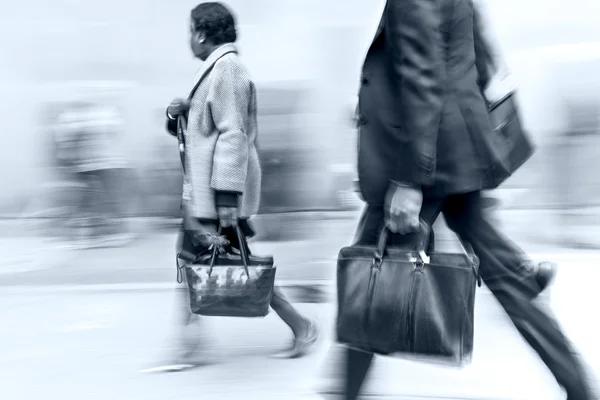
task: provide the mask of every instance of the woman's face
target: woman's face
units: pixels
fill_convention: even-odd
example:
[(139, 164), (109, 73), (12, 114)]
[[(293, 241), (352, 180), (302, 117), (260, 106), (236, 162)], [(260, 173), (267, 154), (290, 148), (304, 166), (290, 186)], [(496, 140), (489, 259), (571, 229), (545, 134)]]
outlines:
[(204, 35), (200, 32), (196, 31), (192, 23), (190, 23), (190, 47), (192, 52), (195, 57), (199, 58), (204, 61), (207, 57), (208, 47), (206, 43)]

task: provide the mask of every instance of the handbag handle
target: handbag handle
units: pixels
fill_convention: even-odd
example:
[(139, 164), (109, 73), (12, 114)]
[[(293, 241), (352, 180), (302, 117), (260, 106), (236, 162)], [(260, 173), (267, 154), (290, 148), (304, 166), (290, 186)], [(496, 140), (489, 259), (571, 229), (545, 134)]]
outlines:
[(184, 175), (186, 174), (185, 161), (185, 133), (187, 129), (187, 118), (183, 115), (179, 115), (177, 119), (177, 131), (178, 147), (180, 155), (180, 158)]
[[(248, 267), (250, 263), (246, 239), (241, 229), (237, 223), (235, 228), (239, 244), (239, 248), (241, 255), (241, 257), (246, 275), (250, 279), (249, 271)], [(210, 277), (214, 268), (218, 254), (219, 250), (219, 246), (214, 245), (212, 255), (210, 262), (210, 268), (208, 274), (209, 278)], [(223, 227), (219, 226), (217, 234), (220, 235), (222, 232), (222, 228)]]
[[(427, 223), (421, 219), (419, 221), (419, 230), (415, 233), (418, 235), (415, 248), (416, 250), (416, 258), (414, 262), (421, 266), (429, 262), (429, 258), (426, 253), (427, 244), (428, 246), (431, 229)], [(373, 265), (379, 267), (382, 263), (390, 232), (389, 228), (385, 225), (379, 237), (378, 244), (374, 256)]]

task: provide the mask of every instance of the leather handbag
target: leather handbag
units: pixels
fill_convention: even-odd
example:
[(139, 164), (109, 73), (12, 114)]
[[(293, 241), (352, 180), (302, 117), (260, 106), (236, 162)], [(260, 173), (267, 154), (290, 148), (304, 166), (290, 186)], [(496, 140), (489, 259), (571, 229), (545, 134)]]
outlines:
[(494, 129), (490, 134), (486, 136), (487, 146), (490, 151), (492, 163), (489, 171), (491, 180), (494, 184), (491, 188), (497, 187), (519, 169), (534, 153), (534, 145), (523, 127), (521, 120), (519, 116), (515, 93), (511, 92), (499, 100), (489, 105), (489, 115)]
[(502, 90), (503, 95), (494, 97), (500, 100), (490, 101), (486, 95), (492, 86), (501, 85), (507, 81), (510, 75), (508, 67), (504, 61), (499, 46), (492, 28), (493, 24), (489, 17), (489, 12), (482, 2), (473, 2), (474, 44), (476, 57), (475, 61), (478, 74), (478, 81), (483, 97), (487, 99), (489, 116), (494, 131), (484, 136), (484, 142), (490, 161), (484, 189), (493, 189), (497, 187), (513, 174), (532, 156), (535, 149), (533, 144), (524, 128), (519, 115), (519, 110), (514, 89)]
[(478, 260), (468, 245), (467, 254), (432, 252), (425, 254), (425, 248), (429, 241), (430, 228), (422, 221), (421, 228), (412, 247), (387, 246), (389, 232), (386, 227), (382, 232), (377, 246), (354, 245), (342, 249), (339, 254), (337, 272), (338, 306), (337, 325), (337, 341), (352, 348), (382, 355), (397, 355), (405, 358), (456, 366), (462, 366), (470, 362), (473, 348), (474, 324), (474, 307), (476, 284), (481, 285), (478, 268)]
[[(193, 260), (181, 265), (180, 260), (186, 258), (177, 256), (178, 275), (178, 282), (182, 283), (185, 279), (189, 292), (190, 304), (192, 313), (207, 316), (242, 317), (264, 317), (269, 313), (270, 305), (273, 294), (276, 269), (273, 257), (261, 257), (250, 255), (246, 239), (238, 225), (236, 231), (240, 245), (239, 254), (216, 244), (212, 245), (208, 250), (200, 254)], [(221, 234), (220, 228), (217, 236)]]

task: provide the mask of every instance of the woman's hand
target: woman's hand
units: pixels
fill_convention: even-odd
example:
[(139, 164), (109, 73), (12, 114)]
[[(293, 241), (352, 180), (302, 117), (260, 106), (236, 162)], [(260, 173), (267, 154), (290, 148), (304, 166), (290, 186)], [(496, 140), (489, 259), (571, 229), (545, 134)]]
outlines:
[(175, 99), (169, 106), (167, 110), (167, 113), (169, 117), (176, 118), (180, 115), (185, 114), (189, 109), (189, 103), (187, 100), (181, 99)]
[(238, 215), (238, 209), (235, 207), (218, 207), (217, 209), (221, 227), (234, 227), (237, 225), (239, 216)]

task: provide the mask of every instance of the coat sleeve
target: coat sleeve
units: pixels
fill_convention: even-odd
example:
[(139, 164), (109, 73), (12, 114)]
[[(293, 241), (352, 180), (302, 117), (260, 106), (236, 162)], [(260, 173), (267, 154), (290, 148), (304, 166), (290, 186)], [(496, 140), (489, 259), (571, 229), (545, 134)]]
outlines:
[(247, 175), (249, 151), (248, 140), (246, 129), (249, 110), (250, 97), (252, 93), (251, 82), (243, 70), (230, 60), (221, 60), (212, 72), (215, 76), (209, 100), (213, 120), (219, 135), (216, 144), (212, 165), (211, 187), (218, 192), (243, 193)]
[(439, 0), (388, 0), (385, 18), (385, 28), (386, 43), (391, 57), (392, 69), (396, 87), (396, 99), (395, 110), (400, 113), (404, 132), (397, 132), (399, 143), (408, 146), (408, 151), (403, 151), (398, 164), (392, 172), (391, 180), (419, 186), (433, 184), (435, 170), (437, 139), (443, 104), (443, 89), (445, 71), (443, 45), (441, 34), (441, 20)]

